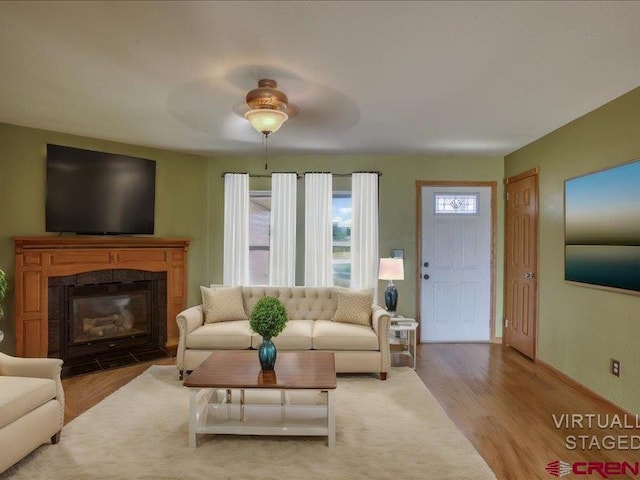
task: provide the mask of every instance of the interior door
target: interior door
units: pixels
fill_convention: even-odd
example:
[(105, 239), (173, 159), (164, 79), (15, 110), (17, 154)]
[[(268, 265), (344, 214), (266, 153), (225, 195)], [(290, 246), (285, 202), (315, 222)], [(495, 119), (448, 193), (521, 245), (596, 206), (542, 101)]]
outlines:
[(489, 341), (491, 337), (491, 294), (492, 290), (491, 271), (492, 239), (492, 189), (488, 186), (467, 186), (437, 185), (421, 187), (421, 237), (420, 338), (421, 342)]
[(530, 358), (535, 358), (535, 344), (537, 317), (537, 292), (538, 204), (537, 171), (532, 171), (507, 180), (506, 190), (505, 261), (505, 327), (504, 342)]

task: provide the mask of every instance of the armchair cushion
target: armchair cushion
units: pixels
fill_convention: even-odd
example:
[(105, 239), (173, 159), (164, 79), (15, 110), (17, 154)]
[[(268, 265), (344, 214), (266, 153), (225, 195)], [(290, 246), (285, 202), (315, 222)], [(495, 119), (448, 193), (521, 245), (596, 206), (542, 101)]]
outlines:
[(209, 288), (201, 286), (201, 290), (203, 302), (203, 307), (205, 315), (205, 323), (211, 323), (227, 321), (248, 320), (244, 307), (242, 295), (242, 289), (240, 286), (234, 287)]
[(22, 377), (0, 376), (0, 428), (12, 422), (28, 413), (32, 410), (52, 399), (56, 398), (57, 393), (55, 381), (50, 379)]

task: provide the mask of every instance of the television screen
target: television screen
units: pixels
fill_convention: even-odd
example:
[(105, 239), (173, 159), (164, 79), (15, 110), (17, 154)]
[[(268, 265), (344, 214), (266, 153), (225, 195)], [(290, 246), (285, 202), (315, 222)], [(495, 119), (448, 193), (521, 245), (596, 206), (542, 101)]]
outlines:
[(155, 185), (155, 162), (147, 159), (47, 144), (46, 232), (72, 232), (84, 234), (154, 234)]

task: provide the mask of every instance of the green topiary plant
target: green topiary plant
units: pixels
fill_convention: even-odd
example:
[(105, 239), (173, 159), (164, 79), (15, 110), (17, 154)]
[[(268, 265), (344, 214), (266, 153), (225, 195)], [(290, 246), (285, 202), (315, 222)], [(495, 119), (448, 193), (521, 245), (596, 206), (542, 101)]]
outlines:
[(280, 334), (284, 329), (289, 318), (285, 308), (281, 301), (274, 297), (263, 297), (255, 305), (251, 313), (250, 325), (252, 330), (260, 335), (264, 338), (270, 339)]
[(2, 319), (4, 315), (4, 312), (2, 307), (2, 303), (4, 300), (8, 292), (8, 281), (6, 275), (3, 271), (4, 270), (0, 269), (0, 319)]

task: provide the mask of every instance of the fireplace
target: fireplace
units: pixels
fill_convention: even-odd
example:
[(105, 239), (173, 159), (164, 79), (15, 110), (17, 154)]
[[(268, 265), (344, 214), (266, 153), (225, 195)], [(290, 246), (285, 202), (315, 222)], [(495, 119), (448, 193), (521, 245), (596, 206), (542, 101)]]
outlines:
[(151, 299), (152, 282), (147, 281), (139, 282), (91, 285), (87, 286), (73, 286), (67, 289), (68, 295), (66, 322), (61, 323), (63, 343), (66, 352), (65, 359), (84, 355), (87, 351), (92, 352), (109, 351), (120, 344), (147, 343), (151, 341), (153, 325)]
[(163, 348), (166, 338), (166, 273), (115, 269), (58, 277), (50, 277), (48, 281), (49, 315), (48, 356), (64, 359), (65, 376), (91, 371), (139, 362), (138, 357), (149, 358), (155, 352), (155, 358), (166, 352)]
[[(159, 321), (164, 323), (160, 331), (164, 331), (164, 348), (172, 354), (176, 351), (179, 334), (175, 318), (186, 307), (187, 291), (187, 272), (189, 239), (156, 237), (47, 235), (31, 237), (13, 237), (15, 245), (15, 281), (14, 296), (15, 352), (18, 357), (45, 357), (51, 353), (60, 351), (59, 326), (59, 314), (54, 315), (49, 312), (52, 300), (59, 310), (63, 304), (57, 296), (54, 300), (49, 299), (50, 288), (60, 284), (59, 278), (92, 272), (91, 277), (99, 273), (125, 270), (138, 272), (132, 280), (114, 278), (113, 273), (108, 273), (106, 278), (77, 282), (81, 284), (110, 283), (124, 281), (152, 280), (149, 276), (151, 272), (164, 274), (165, 282), (158, 285), (165, 302), (161, 306)], [(49, 325), (50, 318), (55, 321), (55, 325)], [(59, 295), (59, 291), (53, 290), (54, 296)]]

